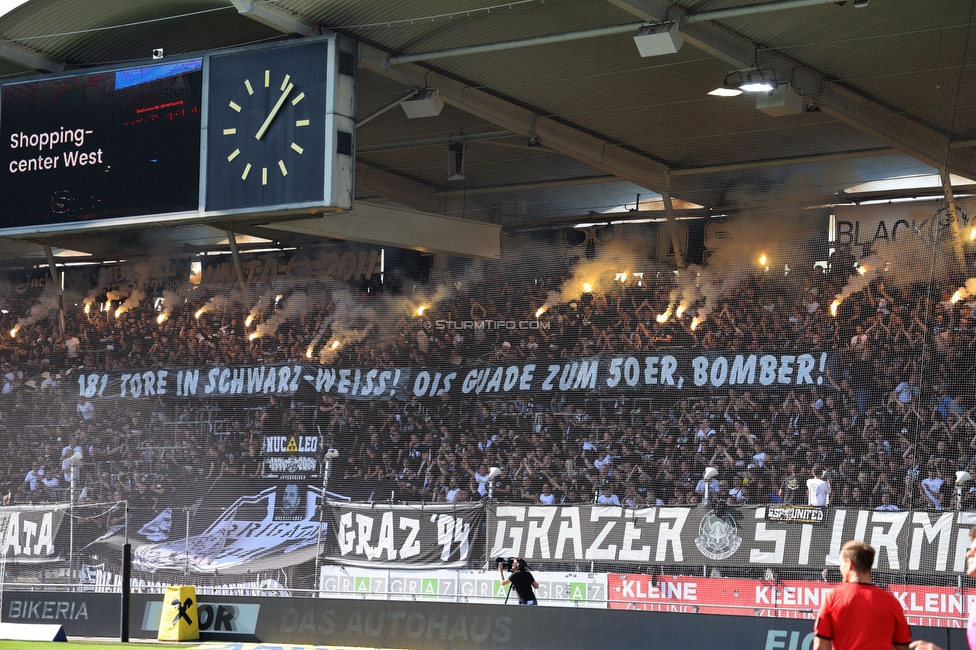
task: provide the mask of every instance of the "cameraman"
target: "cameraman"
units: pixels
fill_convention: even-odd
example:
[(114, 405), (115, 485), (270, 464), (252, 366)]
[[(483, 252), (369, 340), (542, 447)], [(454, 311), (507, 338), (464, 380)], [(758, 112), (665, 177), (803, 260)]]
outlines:
[(534, 579), (533, 575), (528, 571), (528, 567), (525, 561), (520, 558), (511, 558), (509, 562), (509, 570), (516, 569), (506, 580), (504, 573), (505, 563), (499, 561), (498, 566), (500, 574), (502, 586), (512, 584), (516, 591), (520, 605), (538, 605), (537, 600), (533, 588), (538, 589), (539, 585)]

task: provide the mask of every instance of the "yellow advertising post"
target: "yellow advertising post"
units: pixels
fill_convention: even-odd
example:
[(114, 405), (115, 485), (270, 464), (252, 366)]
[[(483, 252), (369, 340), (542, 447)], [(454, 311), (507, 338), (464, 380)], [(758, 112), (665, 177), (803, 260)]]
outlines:
[(164, 596), (158, 635), (158, 641), (188, 641), (199, 640), (200, 636), (197, 612), (197, 603), (194, 586), (168, 586)]

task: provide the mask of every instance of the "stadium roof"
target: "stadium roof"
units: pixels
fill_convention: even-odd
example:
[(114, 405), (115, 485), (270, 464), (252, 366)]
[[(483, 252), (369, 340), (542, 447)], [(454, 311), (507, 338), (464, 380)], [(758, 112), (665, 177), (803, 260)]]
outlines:
[[(357, 199), (496, 223), (509, 230), (573, 223), (657, 197), (665, 192), (706, 214), (728, 212), (761, 199), (805, 205), (829, 204), (846, 188), (871, 181), (931, 173), (943, 164), (963, 178), (976, 178), (976, 78), (973, 74), (976, 47), (967, 47), (973, 2), (965, 0), (762, 0), (680, 0), (338, 0), (31, 0), (0, 17), (0, 73), (3, 77), (148, 60), (154, 47), (173, 55), (305, 36), (332, 29), (360, 40), (359, 120), (381, 110), (419, 87), (437, 88), (446, 105), (439, 117), (409, 120), (398, 107), (382, 113), (357, 130)], [(210, 245), (227, 237), (221, 229), (198, 226), (99, 237), (75, 237), (56, 244), (102, 256)], [(733, 71), (752, 67), (792, 85), (803, 97), (779, 117), (758, 110), (754, 93), (725, 98), (707, 95)], [(642, 58), (633, 40), (639, 24), (678, 20), (685, 43), (676, 53)], [(37, 245), (10, 242), (0, 247), (6, 257), (44, 257)], [(464, 142), (463, 180), (447, 180), (455, 171), (450, 142)], [(463, 47), (501, 43), (508, 45), (465, 54)], [(307, 235), (281, 233), (282, 242), (302, 242)], [(510, 48), (519, 39), (537, 39), (536, 44)], [(577, 39), (542, 38), (579, 32)]]

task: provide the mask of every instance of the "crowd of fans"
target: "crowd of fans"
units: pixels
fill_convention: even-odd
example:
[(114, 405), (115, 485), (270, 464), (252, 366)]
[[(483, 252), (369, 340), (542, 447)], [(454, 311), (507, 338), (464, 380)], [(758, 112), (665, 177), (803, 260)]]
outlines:
[[(574, 276), (571, 262), (487, 263), (478, 281), (444, 282), (449, 291), (396, 289), (381, 285), (302, 293), (307, 304), (275, 319), (276, 310), (306, 288), (288, 289), (247, 323), (252, 308), (221, 297), (227, 286), (187, 289), (176, 306), (147, 299), (118, 316), (96, 303), (87, 315), (78, 307), (66, 311), (63, 332), (56, 312), (27, 325), (15, 318), (31, 305), (8, 305), (5, 327), (19, 331), (0, 340), (4, 382), (0, 396), (0, 423), (7, 441), (0, 453), (0, 495), (11, 504), (70, 499), (71, 471), (79, 471), (75, 497), (83, 502), (130, 499), (151, 509), (196, 489), (201, 495), (262, 476), (261, 440), (268, 433), (321, 435), (340, 450), (329, 490), (359, 499), (450, 501), (479, 500), (491, 492), (496, 500), (540, 503), (699, 504), (706, 489), (705, 467), (717, 467), (718, 475), (706, 482), (711, 500), (737, 504), (829, 502), (832, 506), (890, 509), (955, 507), (954, 474), (976, 458), (972, 356), (976, 302), (950, 300), (960, 280), (942, 279), (888, 287), (882, 275), (842, 301), (834, 316), (829, 305), (856, 273), (851, 253), (843, 248), (833, 255), (829, 272), (817, 267), (784, 275), (751, 272), (708, 304), (700, 295), (681, 318), (660, 319), (685, 280), (667, 268), (568, 300), (552, 300)], [(826, 384), (813, 388), (663, 389), (645, 392), (561, 393), (556, 396), (459, 396), (361, 401), (329, 395), (237, 399), (159, 398), (141, 402), (78, 397), (77, 378), (83, 373), (144, 368), (280, 362), (322, 362), (336, 367), (464, 367), (487, 362), (556, 359), (683, 348), (731, 351), (836, 350), (839, 363)], [(515, 320), (545, 322), (545, 327), (476, 327), (474, 323)], [(965, 492), (966, 506), (976, 505), (976, 493)], [(501, 467), (501, 475), (489, 478), (490, 467)]]

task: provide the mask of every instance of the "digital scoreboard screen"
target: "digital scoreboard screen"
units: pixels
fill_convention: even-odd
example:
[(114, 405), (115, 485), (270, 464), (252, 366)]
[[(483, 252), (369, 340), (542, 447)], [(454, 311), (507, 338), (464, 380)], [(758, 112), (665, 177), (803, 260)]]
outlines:
[(110, 218), (168, 214), (198, 210), (199, 205), (201, 117), (203, 82), (201, 58), (150, 66), (4, 85), (0, 91), (0, 147), (4, 153), (0, 165), (0, 229), (86, 222)]

